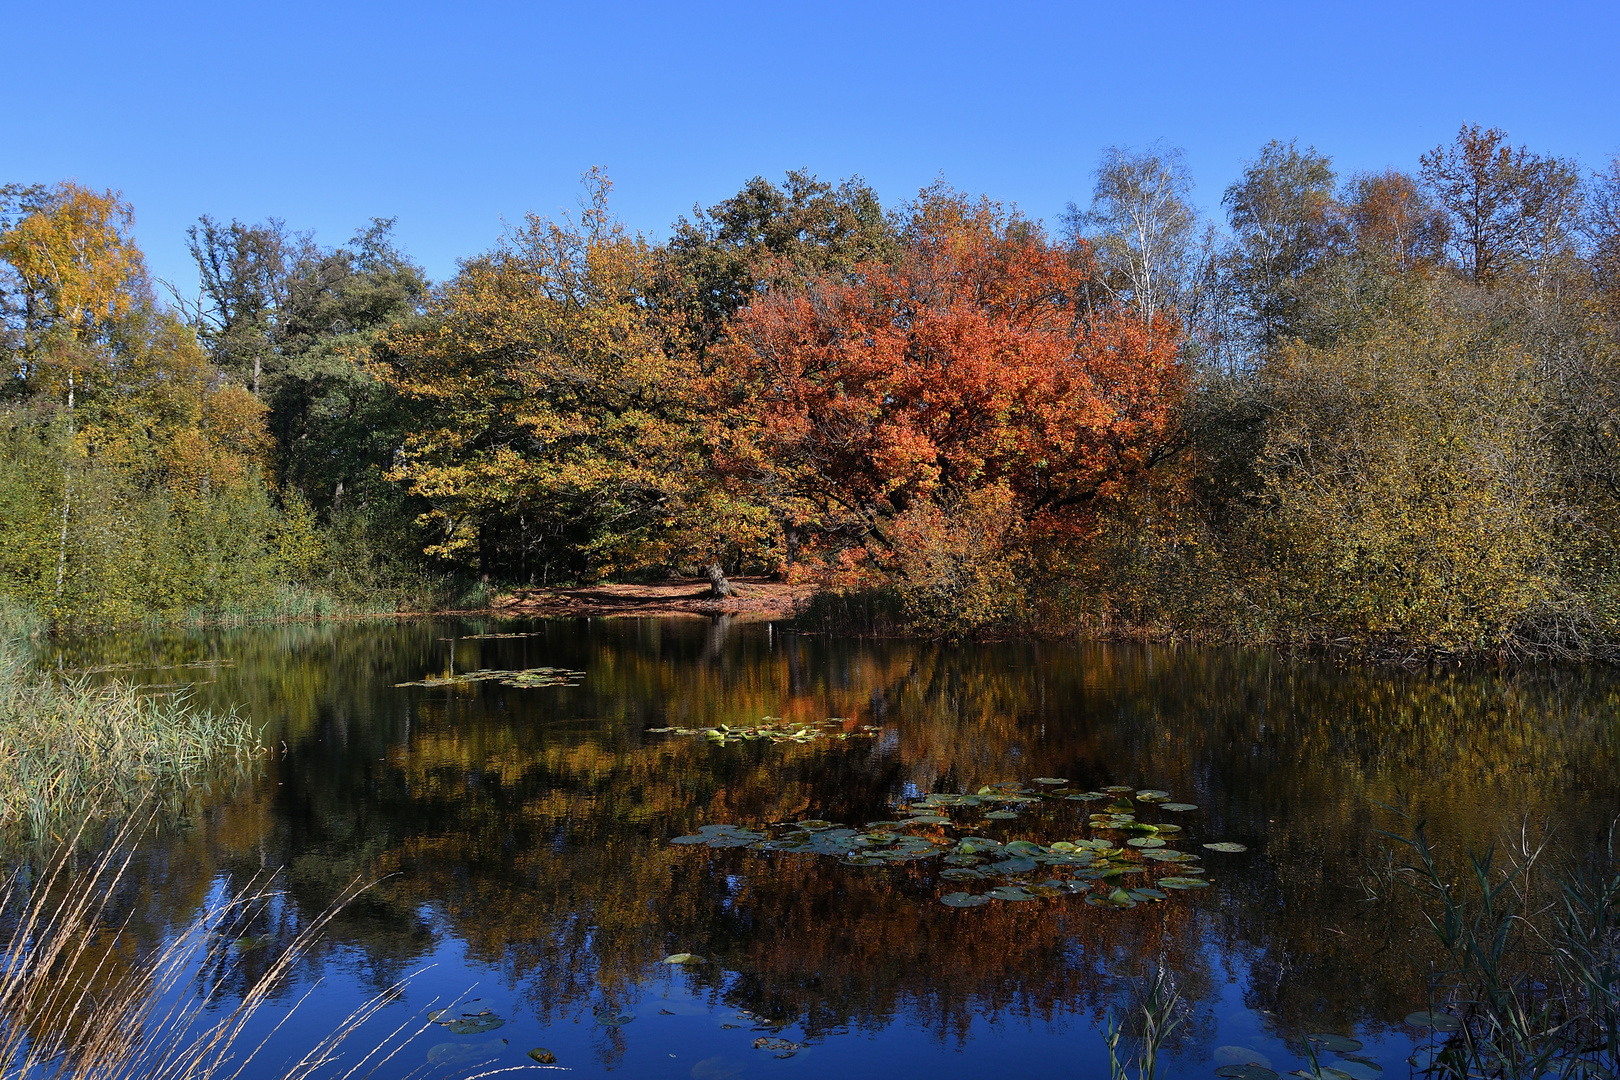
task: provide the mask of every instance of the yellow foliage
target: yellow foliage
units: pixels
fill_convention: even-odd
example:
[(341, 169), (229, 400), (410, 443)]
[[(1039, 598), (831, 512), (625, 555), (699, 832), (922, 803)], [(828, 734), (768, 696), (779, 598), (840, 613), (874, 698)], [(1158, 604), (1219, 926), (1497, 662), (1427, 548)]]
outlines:
[(30, 321), (64, 322), (72, 333), (119, 319), (129, 311), (132, 300), (131, 283), (144, 275), (144, 259), (128, 234), (133, 222), (132, 208), (113, 191), (98, 193), (69, 180), (56, 185), (42, 205), (22, 217), (13, 228), (0, 233), (0, 257), (14, 266), (26, 292)]

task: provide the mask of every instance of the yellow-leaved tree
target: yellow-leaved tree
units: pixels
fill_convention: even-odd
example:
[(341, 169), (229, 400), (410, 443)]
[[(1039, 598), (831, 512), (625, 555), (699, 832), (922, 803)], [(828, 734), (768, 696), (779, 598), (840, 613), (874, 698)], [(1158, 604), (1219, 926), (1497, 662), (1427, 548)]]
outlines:
[(465, 262), (420, 320), (387, 333), (376, 350), (376, 369), (415, 413), (390, 476), (431, 506), (424, 519), (438, 538), (427, 551), (477, 569), (482, 576), (524, 581), (576, 580), (702, 564), (728, 545), (754, 541), (774, 527), (755, 508), (728, 497), (704, 466), (701, 378), (695, 369), (665, 348), (657, 313), (644, 299), (660, 266), (646, 240), (628, 233), (607, 209), (608, 181), (594, 172), (578, 223), (531, 216), (490, 252)]
[(11, 353), (0, 423), (0, 589), (59, 622), (116, 622), (156, 611), (171, 613), (246, 602), (267, 591), (275, 568), (267, 555), (278, 520), (259, 472), (265, 448), (263, 410), (249, 395), (221, 380), (189, 329), (153, 302), (141, 252), (130, 234), (134, 213), (117, 195), (68, 183), (28, 190), (13, 209), (14, 221), (0, 233), (0, 266), (9, 271)]

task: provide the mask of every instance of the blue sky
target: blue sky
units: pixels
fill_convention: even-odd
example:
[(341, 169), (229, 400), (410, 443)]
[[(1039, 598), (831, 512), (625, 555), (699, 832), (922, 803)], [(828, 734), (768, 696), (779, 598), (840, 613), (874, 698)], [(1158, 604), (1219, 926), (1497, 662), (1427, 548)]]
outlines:
[(334, 244), (372, 216), (397, 217), (402, 244), (439, 280), (527, 212), (555, 215), (576, 204), (581, 172), (600, 164), (615, 181), (615, 208), (631, 227), (662, 237), (676, 215), (732, 194), (748, 177), (805, 166), (828, 180), (860, 173), (892, 204), (938, 176), (1053, 222), (1069, 200), (1086, 200), (1099, 149), (1161, 140), (1185, 148), (1202, 206), (1217, 212), (1220, 192), (1267, 139), (1296, 137), (1331, 155), (1342, 171), (1415, 166), (1419, 154), (1452, 136), (1463, 120), (1498, 125), (1531, 148), (1597, 165), (1620, 151), (1620, 3), (1188, 3), (1128, 4), (778, 3), (696, 4), (340, 3), (58, 3), (6, 3), (0, 29), (8, 106), (0, 146), (0, 182), (66, 179), (121, 189), (137, 210), (137, 235), (158, 275), (193, 282), (183, 231), (201, 213), (253, 221), (275, 215)]

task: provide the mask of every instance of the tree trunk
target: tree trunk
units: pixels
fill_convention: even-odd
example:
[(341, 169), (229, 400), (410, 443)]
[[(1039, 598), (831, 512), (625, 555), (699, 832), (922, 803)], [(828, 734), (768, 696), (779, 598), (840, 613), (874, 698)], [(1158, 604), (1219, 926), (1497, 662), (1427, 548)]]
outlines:
[(735, 595), (735, 590), (726, 578), (722, 567), (718, 561), (713, 561), (705, 570), (710, 583), (710, 598), (717, 599), (729, 598)]
[(75, 391), (73, 374), (69, 371), (67, 401), (69, 440), (64, 459), (61, 529), (55, 593), (59, 599), (64, 590), (66, 550), (69, 532), (69, 522), (71, 479), (71, 457), (76, 427), (74, 410), (75, 404)]

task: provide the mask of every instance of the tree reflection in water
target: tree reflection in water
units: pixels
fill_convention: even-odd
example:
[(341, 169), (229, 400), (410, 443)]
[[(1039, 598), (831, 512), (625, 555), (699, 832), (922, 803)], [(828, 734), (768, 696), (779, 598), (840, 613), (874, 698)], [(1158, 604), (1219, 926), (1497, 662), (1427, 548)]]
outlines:
[[(356, 876), (389, 876), (338, 920), (327, 947), (363, 958), (354, 977), (381, 988), (453, 942), (518, 994), (542, 1025), (584, 1018), (599, 1004), (632, 1009), (668, 976), (717, 1010), (739, 1010), (818, 1040), (840, 1032), (922, 1031), (939, 1045), (967, 1048), (975, 1019), (1082, 1033), (1150, 967), (1166, 965), (1196, 1014), (1177, 1034), (1187, 1061), (1209, 1050), (1222, 985), (1238, 976), (1246, 1004), (1274, 1034), (1376, 1028), (1424, 1004), (1425, 939), (1409, 906), (1367, 902), (1360, 881), (1390, 819), (1379, 804), (1408, 803), (1451, 843), (1482, 842), (1523, 819), (1546, 824), (1571, 848), (1594, 843), (1617, 809), (1616, 682), (1602, 670), (1411, 671), (1349, 667), (1251, 652), (1040, 643), (961, 647), (792, 635), (779, 629), (693, 620), (324, 624), (66, 642), (63, 665), (234, 660), (195, 692), (206, 701), (239, 702), (265, 725), (278, 756), (253, 790), (221, 797), (150, 845), (126, 899), (147, 942), (188, 917), (208, 889), (281, 865), (289, 897), (253, 933), (286, 938)], [(1212, 889), (1124, 912), (1100, 911), (1072, 898), (955, 910), (939, 904), (938, 860), (862, 869), (817, 856), (671, 846), (669, 839), (710, 823), (754, 824), (814, 817), (858, 824), (891, 816), (898, 798), (1041, 775), (1163, 788), (1201, 807), (1186, 823), (1199, 838), (1240, 840), (1251, 852), (1208, 859)], [(647, 732), (650, 727), (753, 723), (765, 716), (882, 725), (876, 740), (723, 746)], [(489, 683), (429, 689), (393, 685), (448, 671), (549, 666), (585, 670), (580, 687), (513, 688)], [(603, 1066), (625, 1053), (626, 1030), (605, 1026), (593, 1038)], [(1062, 839), (1033, 818), (1009, 822), (1001, 838)], [(718, 961), (674, 970), (658, 959), (680, 950)], [(474, 639), (490, 630), (534, 636)]]

